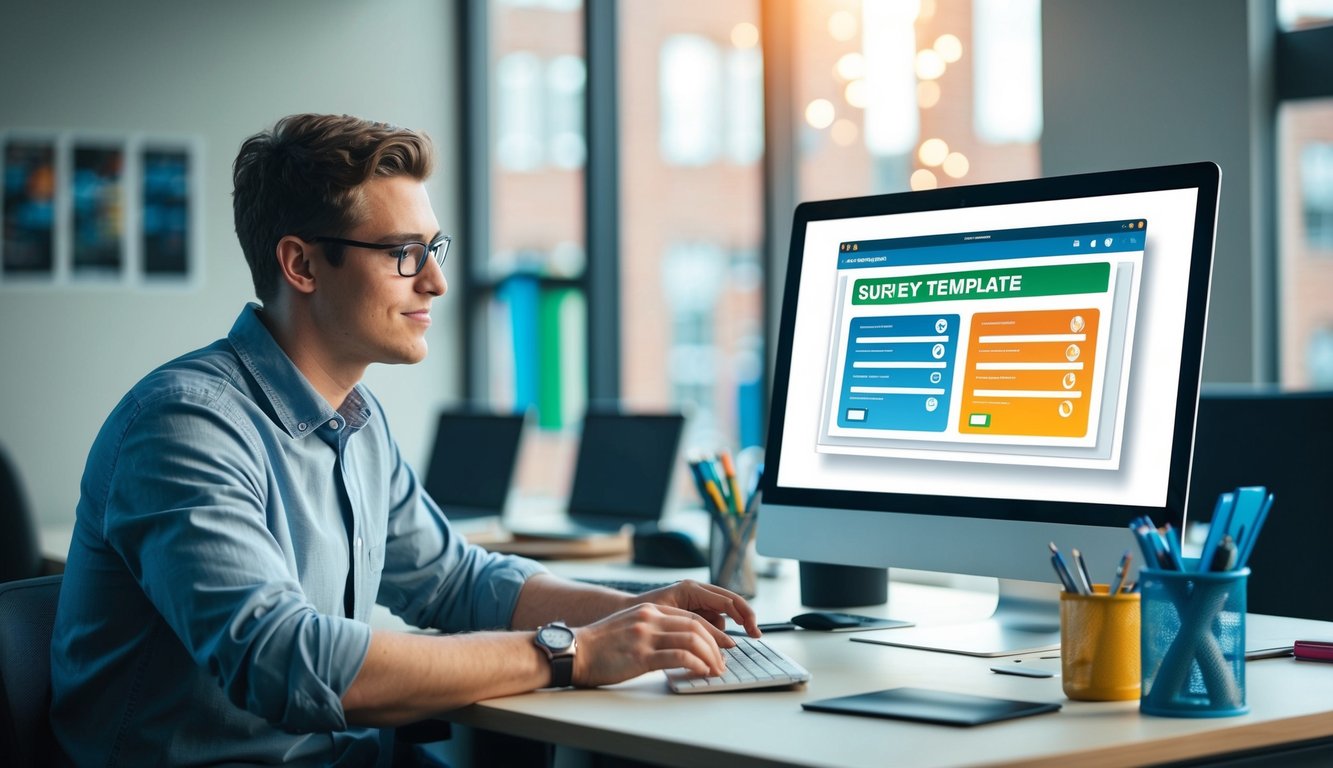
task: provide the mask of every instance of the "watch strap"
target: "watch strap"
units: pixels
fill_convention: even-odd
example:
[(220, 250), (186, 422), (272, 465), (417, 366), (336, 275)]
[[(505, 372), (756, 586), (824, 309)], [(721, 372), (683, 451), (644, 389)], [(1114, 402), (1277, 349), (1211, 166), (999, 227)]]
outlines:
[(570, 654), (562, 654), (550, 656), (551, 682), (551, 687), (568, 687), (572, 685), (574, 655)]

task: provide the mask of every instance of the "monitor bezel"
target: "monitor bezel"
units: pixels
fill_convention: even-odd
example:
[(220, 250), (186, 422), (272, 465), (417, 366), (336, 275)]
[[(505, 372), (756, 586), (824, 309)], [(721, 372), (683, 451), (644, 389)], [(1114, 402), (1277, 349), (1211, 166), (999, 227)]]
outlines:
[[(1214, 163), (1202, 162), (850, 198), (804, 202), (795, 211), (782, 302), (765, 457), (766, 469), (761, 484), (764, 504), (968, 518), (1123, 527), (1133, 518), (1147, 513), (1159, 526), (1168, 523), (1183, 528), (1204, 347), (1221, 169)], [(1083, 198), (1194, 188), (1197, 194), (1184, 323), (1174, 434), (1165, 499), (1163, 505), (1138, 505), (853, 491), (779, 486), (796, 311), (808, 224), (816, 221)]]

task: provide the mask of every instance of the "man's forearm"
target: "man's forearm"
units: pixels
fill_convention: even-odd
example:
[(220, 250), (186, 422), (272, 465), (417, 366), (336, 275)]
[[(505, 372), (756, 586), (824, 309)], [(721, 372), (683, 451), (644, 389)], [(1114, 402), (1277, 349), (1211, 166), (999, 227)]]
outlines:
[(521, 693), (549, 685), (551, 666), (534, 643), (531, 632), (484, 632), (449, 636), (423, 635), (375, 630), (363, 666), (341, 699), (348, 724), (384, 727), (409, 723), (488, 698)]
[[(534, 644), (531, 632), (485, 632), (445, 636), (421, 635), (375, 631), (364, 664), (342, 699), (348, 723), (379, 726), (404, 724), (484, 699), (530, 691), (550, 684), (550, 664)], [(511, 622), (514, 629), (530, 630), (556, 619), (575, 626), (589, 624), (638, 601), (632, 596), (595, 586), (575, 583), (542, 573), (529, 578), (522, 588)]]
[(511, 627), (515, 629), (533, 629), (550, 621), (562, 620), (572, 626), (586, 625), (642, 601), (632, 596), (602, 587), (569, 581), (547, 574), (539, 574), (528, 579), (520, 592), (511, 621)]

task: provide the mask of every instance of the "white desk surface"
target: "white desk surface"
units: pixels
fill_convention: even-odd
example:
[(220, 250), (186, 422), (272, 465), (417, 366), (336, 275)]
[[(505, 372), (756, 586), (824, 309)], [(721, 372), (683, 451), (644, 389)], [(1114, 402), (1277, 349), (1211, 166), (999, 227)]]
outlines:
[[(767, 634), (766, 640), (811, 670), (813, 680), (799, 689), (681, 696), (669, 693), (660, 671), (602, 689), (545, 691), (485, 701), (448, 715), (463, 724), (590, 750), (677, 766), (725, 765), (729, 768), (756, 765), (875, 767), (1014, 766), (1056, 768), (1137, 765), (1210, 756), (1333, 736), (1333, 665), (1278, 658), (1247, 663), (1247, 716), (1211, 719), (1176, 719), (1139, 715), (1137, 701), (1101, 703), (1073, 702), (1064, 697), (1059, 678), (1035, 679), (992, 673), (990, 666), (1013, 662), (850, 642), (850, 634), (792, 631)], [(1019, 699), (1062, 702), (1060, 712), (969, 728), (806, 712), (800, 702), (900, 686), (914, 686)], [(994, 607), (994, 596), (891, 581), (889, 604), (849, 611), (914, 620), (921, 625), (982, 618)], [(1251, 614), (1248, 620), (1249, 647), (1304, 639), (1333, 639), (1333, 624)], [(782, 621), (801, 611), (795, 564), (787, 561), (783, 579), (760, 579), (754, 604), (761, 622)], [(560, 575), (665, 580), (680, 577), (707, 578), (704, 571), (668, 571), (569, 561), (548, 563)], [(44, 549), (63, 558), (70, 532), (53, 528), (42, 530)], [(378, 605), (372, 623), (388, 629), (406, 626)]]
[[(460, 723), (576, 747), (671, 765), (893, 766), (1056, 766), (1060, 768), (1143, 764), (1222, 754), (1333, 735), (1333, 666), (1281, 658), (1247, 663), (1248, 716), (1211, 719), (1176, 719), (1139, 715), (1137, 701), (1096, 703), (1070, 701), (1062, 694), (1060, 678), (1034, 679), (992, 673), (989, 667), (1013, 662), (850, 642), (850, 634), (790, 631), (767, 634), (766, 640), (811, 670), (813, 679), (802, 689), (681, 696), (669, 693), (661, 672), (600, 689), (546, 691), (485, 701), (451, 714)], [(1019, 699), (1062, 702), (1060, 712), (968, 728), (802, 711), (800, 702), (900, 686), (914, 686)], [(891, 581), (889, 604), (854, 611), (911, 619), (923, 624), (982, 617), (992, 609), (994, 596)], [(801, 611), (794, 562), (782, 579), (760, 581), (754, 605), (761, 621), (781, 621)], [(1255, 615), (1249, 616), (1250, 639), (1333, 638), (1333, 624)], [(563, 575), (665, 579), (671, 572), (638, 571), (625, 566), (556, 562), (551, 569)]]

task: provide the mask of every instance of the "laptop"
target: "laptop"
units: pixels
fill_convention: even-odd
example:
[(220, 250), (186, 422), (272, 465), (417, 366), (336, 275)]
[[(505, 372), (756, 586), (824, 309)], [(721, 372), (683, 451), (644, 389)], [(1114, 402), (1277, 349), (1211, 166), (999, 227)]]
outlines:
[(522, 413), (497, 413), (469, 410), (446, 410), (439, 415), (435, 439), (423, 487), (445, 513), (453, 528), (465, 533), (500, 527), (500, 519), (505, 509), (517, 462), (525, 420)]
[(553, 538), (583, 538), (617, 533), (626, 526), (642, 527), (656, 524), (662, 517), (676, 464), (685, 421), (683, 414), (654, 414), (589, 411), (583, 421), (570, 493), (563, 517), (523, 520), (521, 515), (509, 527), (513, 535)]

